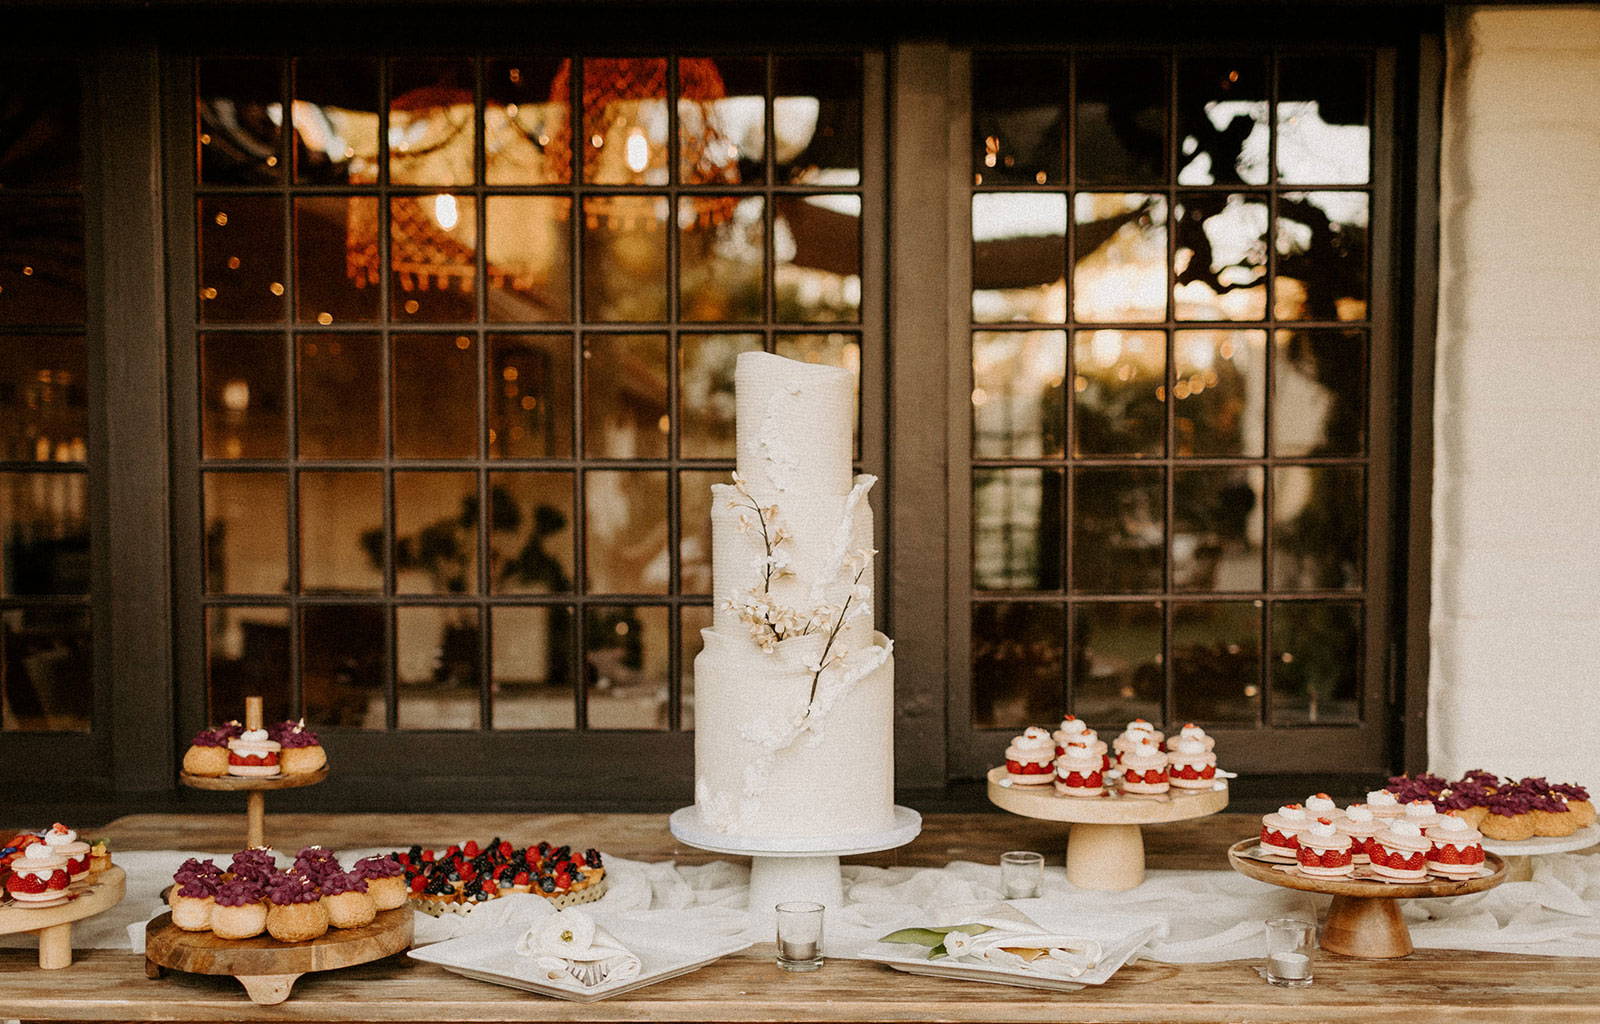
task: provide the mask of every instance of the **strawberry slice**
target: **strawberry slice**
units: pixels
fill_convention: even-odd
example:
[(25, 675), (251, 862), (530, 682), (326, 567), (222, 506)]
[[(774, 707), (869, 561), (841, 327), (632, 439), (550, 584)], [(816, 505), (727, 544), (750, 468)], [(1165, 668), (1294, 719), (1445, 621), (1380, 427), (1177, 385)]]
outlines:
[(513, 854), (514, 849), (512, 845), (509, 841), (502, 841), (499, 846), (498, 850), (502, 858), (509, 859)]
[(521, 871), (516, 874), (514, 878), (513, 884), (519, 886), (529, 884), (530, 874), (526, 871)]
[(426, 888), (428, 881), (424, 875), (418, 874), (410, 882), (410, 890), (415, 893), (420, 893)]
[(475, 840), (467, 842), (462, 852), (469, 858), (474, 858), (478, 856), (481, 851), (479, 846)]
[(1447, 865), (1459, 865), (1463, 863), (1462, 852), (1452, 845), (1436, 845), (1429, 854), (1429, 859), (1434, 862)]

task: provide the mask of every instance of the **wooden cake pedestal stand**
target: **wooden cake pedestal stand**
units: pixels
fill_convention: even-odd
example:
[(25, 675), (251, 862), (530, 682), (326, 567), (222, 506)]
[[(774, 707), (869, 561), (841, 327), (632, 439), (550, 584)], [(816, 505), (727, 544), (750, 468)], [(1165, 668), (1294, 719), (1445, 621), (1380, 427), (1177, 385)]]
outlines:
[(124, 897), (126, 876), (122, 868), (112, 866), (86, 887), (69, 888), (69, 893), (76, 893), (75, 897), (59, 905), (32, 907), (14, 901), (11, 906), (0, 908), (0, 935), (37, 932), (39, 945), (39, 967), (48, 971), (69, 967), (73, 961), (72, 926), (74, 922), (95, 916), (119, 904)]
[[(246, 793), (247, 836), (246, 846), (253, 849), (268, 846), (265, 837), (265, 808), (264, 795), (266, 791), (301, 788), (322, 783), (328, 777), (328, 766), (324, 766), (314, 772), (264, 777), (224, 776), (214, 777), (189, 775), (180, 771), (179, 780), (183, 785), (200, 790)], [(263, 729), (263, 705), (261, 696), (246, 697), (245, 729), (250, 730)]]
[(1002, 765), (988, 772), (988, 799), (1000, 808), (1022, 816), (1071, 824), (1065, 860), (1068, 880), (1077, 888), (1118, 893), (1135, 887), (1144, 881), (1145, 863), (1142, 826), (1169, 823), (1211, 815), (1226, 808), (1230, 794), (1225, 782), (1210, 790), (1173, 790), (1159, 798), (1116, 794), (1099, 797), (1070, 797), (1057, 794), (1052, 785), (1007, 785), (1007, 771)]
[(1244, 855), (1259, 843), (1253, 838), (1237, 842), (1228, 850), (1229, 863), (1237, 871), (1256, 880), (1300, 891), (1334, 896), (1321, 931), (1320, 947), (1329, 952), (1363, 959), (1387, 959), (1408, 956), (1414, 949), (1398, 902), (1403, 899), (1452, 897), (1485, 891), (1506, 880), (1506, 864), (1498, 855), (1486, 852), (1485, 864), (1493, 874), (1459, 881), (1431, 878), (1415, 883), (1391, 883), (1369, 879), (1322, 879), (1284, 870), (1287, 865), (1269, 864)]
[(1533, 858), (1545, 855), (1583, 850), (1600, 843), (1600, 824), (1587, 826), (1569, 836), (1553, 837), (1539, 837), (1514, 841), (1483, 839), (1482, 844), (1486, 852), (1497, 854), (1505, 860), (1507, 868), (1506, 881), (1531, 881), (1533, 874)]
[(354, 929), (332, 929), (313, 941), (283, 944), (265, 934), (246, 940), (222, 939), (210, 932), (186, 932), (173, 925), (170, 912), (151, 919), (146, 928), (146, 973), (149, 978), (160, 978), (166, 969), (198, 974), (233, 976), (242, 984), (251, 1001), (259, 1005), (276, 1005), (287, 1000), (293, 985), (303, 974), (338, 969), (381, 959), (409, 948), (413, 935), (414, 912), (407, 906), (379, 913), (372, 924)]

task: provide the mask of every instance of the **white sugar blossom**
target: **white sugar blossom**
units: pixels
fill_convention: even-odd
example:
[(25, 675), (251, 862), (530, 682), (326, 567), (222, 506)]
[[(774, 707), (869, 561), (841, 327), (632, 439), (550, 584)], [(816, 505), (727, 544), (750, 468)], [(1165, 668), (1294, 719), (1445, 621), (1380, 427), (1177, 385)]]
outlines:
[(973, 936), (965, 932), (956, 930), (945, 933), (943, 945), (948, 956), (952, 958), (959, 958), (972, 952), (973, 944)]

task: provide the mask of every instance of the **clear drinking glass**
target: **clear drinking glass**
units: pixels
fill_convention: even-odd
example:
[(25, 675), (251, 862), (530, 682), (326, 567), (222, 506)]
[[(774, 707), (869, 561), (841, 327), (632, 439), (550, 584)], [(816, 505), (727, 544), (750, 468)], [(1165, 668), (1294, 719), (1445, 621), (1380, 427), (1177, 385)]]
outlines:
[(1264, 974), (1270, 984), (1288, 987), (1302, 987), (1310, 985), (1313, 979), (1312, 969), (1315, 950), (1316, 926), (1314, 922), (1299, 919), (1283, 918), (1266, 921), (1267, 951)]
[(1001, 886), (1004, 899), (1026, 899), (1039, 897), (1042, 893), (1043, 879), (1043, 855), (1036, 852), (1028, 851), (1010, 851), (1001, 856)]
[(822, 949), (824, 905), (812, 902), (784, 902), (776, 905), (777, 964), (783, 969), (795, 972), (808, 972), (818, 970), (823, 964)]

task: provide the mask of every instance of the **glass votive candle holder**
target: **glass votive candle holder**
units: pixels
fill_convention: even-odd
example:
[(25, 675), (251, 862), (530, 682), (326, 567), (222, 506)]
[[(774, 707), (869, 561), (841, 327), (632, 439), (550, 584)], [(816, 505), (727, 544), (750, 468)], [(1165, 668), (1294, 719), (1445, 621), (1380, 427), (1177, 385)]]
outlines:
[(785, 902), (775, 905), (777, 948), (777, 963), (782, 969), (795, 972), (808, 972), (818, 970), (823, 964), (822, 950), (824, 905), (812, 902)]
[(1009, 851), (1001, 856), (1001, 888), (1004, 899), (1029, 899), (1038, 897), (1042, 894), (1044, 857), (1040, 853), (1029, 851)]
[(1283, 918), (1266, 921), (1267, 949), (1264, 976), (1270, 984), (1287, 987), (1303, 987), (1312, 984), (1316, 933), (1314, 922), (1293, 918)]

